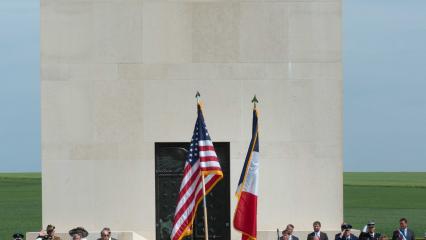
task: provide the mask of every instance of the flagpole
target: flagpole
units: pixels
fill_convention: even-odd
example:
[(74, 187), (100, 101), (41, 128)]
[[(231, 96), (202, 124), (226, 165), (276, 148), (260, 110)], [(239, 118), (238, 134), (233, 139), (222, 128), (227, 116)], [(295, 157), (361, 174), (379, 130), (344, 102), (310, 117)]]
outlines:
[(204, 212), (204, 216), (205, 232), (205, 239), (207, 240), (209, 239), (208, 232), (208, 228), (207, 211), (206, 194), (205, 185), (205, 181), (204, 176), (201, 172), (202, 179), (203, 191), (203, 198)]
[[(205, 179), (204, 174), (200, 171), (201, 176), (202, 180), (203, 198), (203, 204), (204, 214), (205, 236), (205, 240), (207, 240), (209, 239), (208, 232), (208, 224), (207, 211), (206, 194), (205, 183)], [(196, 95), (197, 103), (198, 105), (200, 102), (200, 93), (197, 91)]]

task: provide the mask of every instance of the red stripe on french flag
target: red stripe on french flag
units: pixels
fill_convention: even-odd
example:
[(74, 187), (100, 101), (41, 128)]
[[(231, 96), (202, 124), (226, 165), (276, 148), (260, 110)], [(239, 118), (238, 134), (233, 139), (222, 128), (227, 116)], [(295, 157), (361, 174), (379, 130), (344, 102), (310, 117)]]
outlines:
[[(257, 196), (248, 192), (241, 192), (239, 201), (236, 210), (234, 218), (234, 227), (239, 231), (243, 232), (243, 240), (244, 238), (244, 234), (248, 234), (252, 237), (256, 238), (257, 224)], [(249, 237), (245, 239), (250, 239)]]

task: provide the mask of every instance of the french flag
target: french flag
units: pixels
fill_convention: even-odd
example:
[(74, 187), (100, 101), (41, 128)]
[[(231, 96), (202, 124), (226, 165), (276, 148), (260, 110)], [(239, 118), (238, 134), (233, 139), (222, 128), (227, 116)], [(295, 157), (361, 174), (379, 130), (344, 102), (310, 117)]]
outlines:
[(257, 201), (258, 191), (259, 159), (259, 146), (258, 123), (258, 113), (256, 107), (253, 108), (253, 120), (252, 137), (239, 181), (236, 194), (238, 201), (233, 220), (234, 228), (242, 233), (242, 240), (256, 240), (257, 236)]

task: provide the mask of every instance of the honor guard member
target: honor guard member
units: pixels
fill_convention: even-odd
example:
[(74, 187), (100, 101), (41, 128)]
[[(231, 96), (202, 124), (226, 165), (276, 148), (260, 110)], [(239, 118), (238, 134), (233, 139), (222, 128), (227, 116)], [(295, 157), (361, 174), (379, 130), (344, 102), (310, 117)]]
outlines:
[(400, 228), (394, 231), (393, 233), (392, 240), (415, 240), (415, 236), (413, 231), (412, 230), (408, 228), (408, 220), (405, 218), (401, 218), (400, 221)]
[(321, 227), (321, 223), (319, 221), (315, 221), (313, 224), (313, 229), (314, 231), (307, 236), (307, 240), (314, 240), (314, 237), (316, 237), (320, 240), (328, 240), (328, 238), (327, 234), (320, 231)]
[(24, 239), (24, 235), (20, 233), (15, 233), (14, 235), (13, 233), (12, 239), (15, 240), (23, 240)]
[(359, 236), (359, 240), (377, 240), (379, 239), (381, 235), (380, 233), (376, 233), (375, 224), (375, 222), (373, 221), (369, 221), (366, 226), (366, 227), (365, 231), (362, 231)]
[(351, 225), (347, 223), (343, 223), (341, 226), (341, 233), (336, 234), (335, 236), (335, 240), (358, 240), (358, 237), (357, 237), (351, 233), (352, 225)]

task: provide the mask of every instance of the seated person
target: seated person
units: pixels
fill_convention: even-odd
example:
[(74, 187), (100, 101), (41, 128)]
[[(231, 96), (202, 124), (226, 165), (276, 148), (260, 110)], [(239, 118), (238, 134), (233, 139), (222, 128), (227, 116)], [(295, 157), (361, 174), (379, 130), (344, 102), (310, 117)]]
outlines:
[[(81, 238), (76, 240), (86, 240), (86, 239), (89, 234), (87, 230), (82, 227), (77, 227), (73, 229), (72, 228), (69, 232), (69, 235), (73, 237), (74, 240), (74, 237), (78, 238), (79, 237)], [(80, 235), (79, 236), (74, 236), (76, 235)]]
[(37, 236), (36, 240), (61, 240), (60, 237), (56, 236), (55, 235), (55, 226), (51, 225), (48, 225), (45, 230), (40, 231), (38, 237)]
[(72, 235), (72, 240), (81, 240), (82, 239), (80, 234), (75, 233), (75, 234)]
[(105, 227), (101, 230), (100, 234), (101, 236), (101, 238), (96, 239), (98, 240), (118, 240), (116, 239), (111, 237), (111, 229), (109, 227)]
[(289, 236), (290, 236), (288, 232), (289, 231), (284, 230), (283, 232), (282, 230), (282, 237), (281, 235), (280, 240), (289, 240)]

